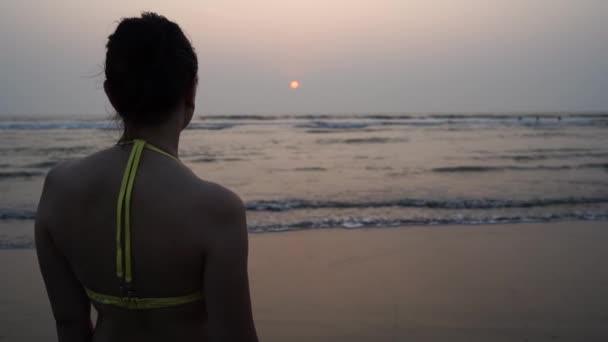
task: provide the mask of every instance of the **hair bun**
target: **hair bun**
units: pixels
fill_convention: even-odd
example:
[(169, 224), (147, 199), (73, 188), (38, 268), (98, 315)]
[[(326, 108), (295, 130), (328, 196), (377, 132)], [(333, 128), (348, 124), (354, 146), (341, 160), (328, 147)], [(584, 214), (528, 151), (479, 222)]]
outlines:
[(141, 17), (127, 18), (121, 20), (114, 33), (108, 37), (105, 67), (108, 94), (114, 107), (123, 120), (139, 124), (158, 124), (168, 119), (169, 112), (177, 105), (179, 100), (195, 82), (198, 69), (196, 54), (191, 44), (177, 24), (155, 13), (145, 12)]

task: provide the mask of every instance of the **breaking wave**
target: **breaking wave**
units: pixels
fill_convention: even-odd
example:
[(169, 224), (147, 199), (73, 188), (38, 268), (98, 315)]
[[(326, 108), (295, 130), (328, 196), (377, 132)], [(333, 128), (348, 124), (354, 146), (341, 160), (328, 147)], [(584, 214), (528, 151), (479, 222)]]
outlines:
[(563, 198), (529, 199), (525, 200), (503, 199), (448, 199), (444, 200), (424, 199), (415, 199), (407, 198), (395, 200), (379, 201), (323, 201), (299, 199), (271, 200), (267, 200), (251, 201), (246, 203), (246, 209), (252, 211), (283, 211), (299, 209), (344, 208), (369, 208), (392, 207), (426, 208), (445, 209), (487, 209), (510, 208), (522, 208), (543, 207), (559, 205), (570, 205), (597, 204), (608, 203), (608, 197), (565, 197)]
[[(361, 208), (359, 209), (390, 207), (442, 209), (499, 209), (522, 208), (537, 208), (553, 206), (608, 204), (608, 197), (565, 197), (563, 198), (555, 198), (516, 200), (512, 199), (450, 199), (442, 200), (406, 198), (402, 199), (382, 201), (326, 201), (299, 199), (267, 200), (257, 200), (245, 202), (245, 208), (249, 211), (263, 211), (280, 212), (293, 210), (330, 208), (338, 209)], [(29, 209), (0, 208), (0, 220), (31, 220), (35, 218), (35, 210)]]
[[(574, 114), (438, 114), (415, 115), (394, 113), (396, 114), (356, 114), (344, 115), (320, 114), (298, 115), (222, 115), (200, 116), (198, 120), (191, 123), (187, 129), (221, 130), (246, 125), (283, 125), (293, 127), (316, 129), (361, 129), (377, 126), (510, 126), (523, 126), (594, 126), (603, 127), (608, 126), (608, 114), (604, 113)], [(115, 121), (109, 120), (14, 120), (0, 120), (0, 130), (40, 130), (63, 129), (117, 129), (118, 125)]]
[(585, 163), (587, 164), (571, 165), (548, 165), (526, 166), (511, 165), (501, 166), (464, 166), (442, 167), (430, 169), (434, 172), (454, 173), (463, 172), (482, 172), (505, 171), (509, 170), (514, 171), (550, 170), (588, 169), (587, 168), (597, 169), (608, 169), (608, 163)]
[[(491, 216), (483, 216), (453, 215), (449, 217), (440, 217), (436, 218), (428, 217), (396, 218), (368, 217), (335, 217), (318, 220), (303, 221), (281, 224), (250, 224), (248, 228), (250, 233), (267, 233), (322, 229), (361, 229), (416, 226), (455, 225), (476, 225), (530, 223), (542, 223), (562, 221), (603, 221), (608, 220), (608, 212), (600, 213), (581, 212), (577, 211), (557, 214), (553, 213), (540, 215), (506, 216), (497, 215)], [(33, 237), (24, 235), (9, 237), (5, 235), (0, 235), (0, 249), (27, 249), (35, 247)]]
[(571, 212), (572, 213), (536, 215), (538, 216), (502, 216), (480, 217), (457, 215), (453, 217), (431, 218), (427, 217), (395, 219), (375, 218), (356, 218), (352, 217), (338, 218), (331, 218), (315, 221), (304, 221), (286, 224), (252, 225), (249, 227), (249, 231), (255, 233), (292, 231), (318, 229), (334, 229), (339, 228), (344, 229), (398, 227), (407, 226), (457, 225), (505, 224), (524, 223), (540, 223), (575, 220), (580, 221), (599, 221), (608, 220), (608, 213), (601, 213)]
[(45, 175), (45, 172), (39, 171), (0, 171), (0, 180), (2, 179), (17, 178), (25, 178), (36, 177)]

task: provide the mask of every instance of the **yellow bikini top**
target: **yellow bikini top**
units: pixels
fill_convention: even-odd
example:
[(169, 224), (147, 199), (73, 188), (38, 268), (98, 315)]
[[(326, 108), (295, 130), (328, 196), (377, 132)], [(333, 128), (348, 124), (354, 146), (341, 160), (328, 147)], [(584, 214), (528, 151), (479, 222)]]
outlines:
[[(195, 292), (184, 296), (149, 298), (140, 298), (135, 296), (132, 285), (131, 244), (131, 222), (130, 224), (131, 196), (135, 178), (144, 147), (145, 148), (160, 153), (176, 160), (179, 160), (170, 154), (139, 139), (128, 142), (134, 144), (130, 154), (124, 173), (122, 180), (117, 203), (116, 240), (116, 274), (120, 283), (121, 296), (115, 296), (98, 293), (90, 289), (86, 288), (86, 292), (90, 299), (103, 304), (107, 304), (129, 309), (153, 309), (174, 306), (201, 300), (203, 297), (201, 292)], [(124, 222), (124, 232), (121, 230)], [(123, 248), (123, 234), (124, 236), (124, 251)]]

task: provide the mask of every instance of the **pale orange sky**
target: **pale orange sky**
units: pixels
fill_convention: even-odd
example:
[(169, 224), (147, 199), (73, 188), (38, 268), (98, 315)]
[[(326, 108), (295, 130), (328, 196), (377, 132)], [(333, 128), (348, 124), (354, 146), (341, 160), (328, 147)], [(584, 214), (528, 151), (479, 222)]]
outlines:
[[(161, 1), (29, 1), (5, 0), (0, 3), (0, 109), (0, 115), (33, 114), (104, 114), (111, 110), (101, 90), (102, 76), (89, 77), (102, 71), (105, 40), (121, 17), (136, 15), (144, 10), (156, 11), (179, 23), (194, 43), (200, 59), (199, 113), (426, 112), (592, 110), (608, 110), (608, 100), (604, 93), (608, 86), (608, 34), (604, 21), (608, 13), (608, 2), (601, 0), (329, 0), (289, 1), (285, 0)], [(296, 92), (289, 87), (291, 80), (299, 80), (302, 86)]]

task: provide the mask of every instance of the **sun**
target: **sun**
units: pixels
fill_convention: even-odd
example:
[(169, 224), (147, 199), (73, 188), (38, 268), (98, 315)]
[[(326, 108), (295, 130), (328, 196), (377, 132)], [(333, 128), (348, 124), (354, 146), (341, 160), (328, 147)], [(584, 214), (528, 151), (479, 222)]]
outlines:
[(298, 81), (294, 80), (292, 82), (291, 80), (290, 87), (293, 89), (298, 89), (300, 85)]

